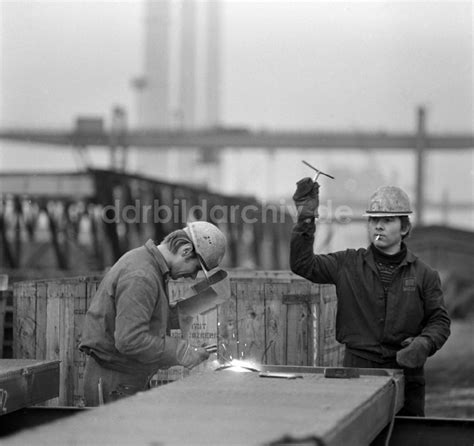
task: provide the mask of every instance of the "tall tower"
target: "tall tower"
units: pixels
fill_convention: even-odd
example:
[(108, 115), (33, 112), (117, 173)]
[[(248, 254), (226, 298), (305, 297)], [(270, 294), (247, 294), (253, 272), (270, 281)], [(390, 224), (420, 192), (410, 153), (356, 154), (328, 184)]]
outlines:
[(208, 127), (217, 125), (219, 116), (219, 91), (220, 87), (219, 62), (219, 42), (220, 38), (219, 15), (219, 0), (145, 0), (145, 56), (143, 76), (134, 81), (137, 95), (137, 124), (138, 128), (159, 129)]
[(210, 0), (207, 5), (207, 17), (208, 21), (207, 26), (207, 44), (206, 83), (206, 106), (205, 111), (206, 121), (209, 126), (218, 126), (220, 118), (220, 91), (221, 85), (220, 68), (220, 45), (221, 41), (220, 18), (220, 0)]
[(170, 35), (169, 31), (170, 23), (170, 0), (164, 0), (156, 1), (152, 0), (146, 0), (145, 5), (144, 73), (142, 77), (134, 80), (134, 84), (137, 94), (137, 126), (144, 129), (159, 128), (168, 128), (170, 123), (169, 99), (170, 69)]
[[(138, 129), (163, 130), (181, 129), (185, 130), (217, 126), (219, 121), (219, 86), (220, 82), (219, 67), (220, 33), (219, 20), (220, 0), (145, 0), (145, 26), (144, 74), (133, 82), (137, 95), (137, 125)], [(170, 181), (178, 180), (182, 182), (218, 189), (221, 181), (220, 166), (220, 152), (200, 147), (179, 150), (171, 147), (158, 151), (142, 151), (136, 154), (135, 169), (140, 173)]]
[(180, 86), (178, 100), (178, 105), (181, 121), (180, 126), (187, 129), (196, 127), (196, 95), (197, 79), (196, 75), (197, 71), (197, 15), (196, 13), (197, 5), (195, 0), (182, 0), (181, 46), (180, 59), (181, 64), (180, 69)]

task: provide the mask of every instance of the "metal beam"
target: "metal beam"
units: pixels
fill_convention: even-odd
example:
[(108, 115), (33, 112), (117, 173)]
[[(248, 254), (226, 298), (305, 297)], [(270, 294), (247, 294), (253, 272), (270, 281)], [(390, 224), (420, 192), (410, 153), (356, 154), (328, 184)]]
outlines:
[[(397, 411), (403, 406), (403, 375), (383, 376), (366, 375), (359, 379), (330, 379), (319, 373), (298, 371), (299, 379), (261, 378), (258, 372), (239, 373), (223, 370), (197, 373), (189, 377), (96, 409), (83, 412), (60, 422), (25, 430), (4, 440), (6, 445), (19, 445), (32, 444), (40, 438), (42, 443), (86, 445), (91, 444), (160, 444), (167, 445), (198, 444), (202, 445), (213, 444), (265, 445), (299, 444), (335, 446), (369, 444), (391, 420), (393, 406)], [(130, 416), (132, 409), (141, 415), (134, 418), (134, 430), (120, 420)], [(286, 367), (279, 366), (280, 372), (286, 373)]]
[[(228, 147), (249, 148), (290, 148), (313, 149), (318, 148), (335, 149), (417, 149), (419, 142), (417, 134), (404, 133), (342, 132), (316, 132), (270, 131), (254, 132), (243, 129), (211, 129), (207, 130), (185, 131), (130, 131), (124, 137), (123, 145), (138, 148), (158, 148), (163, 147), (216, 149)], [(70, 145), (75, 147), (93, 145), (108, 146), (110, 142), (110, 135), (106, 133), (90, 135), (64, 131), (51, 131), (13, 130), (0, 132), (0, 140), (6, 140), (23, 141), (31, 143), (44, 143), (63, 146)], [(448, 134), (430, 135), (424, 134), (425, 149), (438, 150), (451, 150), (472, 149), (474, 145), (474, 139), (472, 134)]]
[(424, 107), (419, 107), (417, 111), (417, 127), (416, 150), (416, 201), (415, 201), (418, 224), (422, 225), (424, 218), (423, 209), (424, 199), (425, 155), (425, 150), (427, 146), (425, 126), (425, 119), (426, 113)]

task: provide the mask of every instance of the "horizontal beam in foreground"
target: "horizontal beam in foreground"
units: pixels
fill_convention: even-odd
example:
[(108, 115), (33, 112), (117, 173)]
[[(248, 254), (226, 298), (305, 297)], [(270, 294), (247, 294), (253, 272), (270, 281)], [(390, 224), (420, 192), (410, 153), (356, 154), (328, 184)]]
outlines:
[[(211, 445), (234, 444), (249, 445), (280, 444), (291, 439), (295, 442), (333, 446), (345, 444), (358, 445), (368, 445), (392, 419), (394, 403), (397, 411), (403, 406), (403, 376), (399, 374), (375, 375), (361, 374), (360, 378), (325, 378), (323, 374), (314, 372), (313, 367), (297, 368), (291, 367), (292, 371), (301, 375), (297, 379), (261, 378), (258, 372), (237, 373), (230, 370), (199, 372), (189, 377), (105, 406), (39, 428), (33, 431), (26, 431), (7, 438), (5, 445), (32, 444), (40, 437), (42, 443), (85, 445), (91, 444), (178, 445), (188, 444)], [(122, 420), (129, 420), (133, 416), (133, 427)], [(285, 371), (284, 367), (279, 366), (278, 371)]]

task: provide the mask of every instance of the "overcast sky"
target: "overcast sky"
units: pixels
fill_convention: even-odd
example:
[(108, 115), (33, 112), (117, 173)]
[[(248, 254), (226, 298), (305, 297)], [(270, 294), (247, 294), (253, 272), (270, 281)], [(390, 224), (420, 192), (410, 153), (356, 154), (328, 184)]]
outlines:
[[(224, 124), (268, 128), (358, 129), (400, 131), (412, 131), (415, 126), (415, 107), (419, 104), (426, 105), (428, 112), (428, 131), (471, 131), (473, 119), (472, 105), (473, 75), (472, 2), (403, 2), (244, 1), (224, 1), (222, 9), (222, 120)], [(2, 54), (0, 123), (2, 127), (71, 127), (77, 114), (108, 116), (114, 104), (126, 105), (133, 125), (136, 105), (129, 80), (142, 72), (144, 7), (142, 1), (2, 1), (1, 3)]]

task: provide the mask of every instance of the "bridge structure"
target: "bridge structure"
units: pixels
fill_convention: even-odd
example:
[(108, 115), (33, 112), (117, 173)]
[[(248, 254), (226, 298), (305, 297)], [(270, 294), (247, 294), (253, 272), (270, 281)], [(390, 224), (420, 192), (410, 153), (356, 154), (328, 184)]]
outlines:
[(13, 173), (0, 175), (1, 204), (0, 209), (0, 256), (2, 267), (13, 269), (42, 269), (46, 268), (62, 270), (100, 271), (114, 263), (124, 252), (142, 244), (149, 238), (159, 242), (171, 231), (186, 226), (188, 221), (206, 220), (218, 225), (227, 236), (228, 246), (224, 266), (275, 269), (288, 269), (286, 246), (294, 219), (286, 209), (266, 206), (251, 197), (222, 195), (187, 185), (158, 181), (142, 176), (104, 170), (92, 169), (84, 172), (38, 173)]

